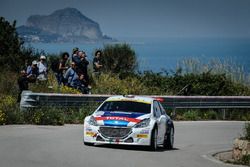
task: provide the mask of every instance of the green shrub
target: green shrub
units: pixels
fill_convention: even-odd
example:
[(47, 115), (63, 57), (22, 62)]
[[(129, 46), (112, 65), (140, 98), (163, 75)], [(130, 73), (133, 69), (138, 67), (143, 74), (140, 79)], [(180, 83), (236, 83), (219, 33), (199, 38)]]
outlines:
[(249, 109), (227, 109), (226, 114), (227, 119), (232, 120), (241, 120), (246, 121), (250, 120), (250, 114)]
[(79, 110), (78, 121), (79, 119), (80, 123), (83, 123), (84, 120), (86, 116), (87, 116), (93, 113), (97, 107), (91, 109), (90, 107), (88, 108), (80, 108)]
[(218, 117), (218, 113), (212, 110), (207, 110), (209, 111), (200, 111), (199, 114), (201, 118), (201, 119), (208, 120), (217, 120), (219, 116)]
[(17, 84), (18, 74), (13, 72), (8, 71), (4, 71), (6, 72), (0, 73), (0, 93), (1, 91), (0, 95), (1, 99), (0, 98), (0, 102), (2, 98), (5, 98), (5, 96), (13, 96), (11, 97), (16, 98), (18, 93), (18, 88)]
[(0, 109), (0, 125), (2, 125), (6, 123), (6, 117), (4, 112)]
[(84, 104), (78, 108), (72, 108), (64, 110), (65, 119), (65, 123), (69, 123), (80, 124), (78, 123), (82, 124), (84, 121), (85, 117), (89, 115), (94, 112), (101, 103), (102, 102), (90, 102), (86, 104)]
[(249, 111), (245, 112), (243, 115), (242, 113), (241, 120), (244, 121), (249, 121), (250, 119), (250, 112)]
[(82, 113), (80, 113), (78, 108), (71, 108), (73, 109), (69, 109), (65, 111), (64, 110), (65, 118), (65, 123), (73, 124), (82, 123), (84, 122), (81, 120), (79, 120), (79, 115)]
[(248, 123), (245, 123), (244, 131), (245, 135), (244, 133), (244, 138), (250, 141), (250, 122), (246, 122)]
[(198, 112), (193, 110), (190, 110), (186, 112), (183, 114), (184, 119), (186, 120), (190, 120), (195, 121), (199, 119)]
[(58, 107), (52, 106), (37, 108), (29, 109), (23, 112), (24, 121), (23, 122), (32, 124), (43, 125), (64, 125), (65, 123), (74, 124), (82, 124), (86, 116), (95, 111), (95, 110), (99, 105), (101, 103), (94, 102), (86, 105), (84, 105), (79, 108), (72, 108)]
[(178, 67), (181, 68), (182, 68), (183, 72), (188, 74), (197, 74), (210, 72), (213, 74), (225, 74), (227, 78), (237, 83), (239, 83), (250, 84), (250, 74), (245, 72), (244, 67), (238, 64), (237, 64), (232, 60), (226, 60), (222, 61), (218, 59), (213, 59), (208, 62), (203, 62), (205, 61), (199, 58), (190, 58), (188, 59), (184, 59), (179, 62), (178, 63)]
[(250, 166), (250, 154), (246, 155), (244, 155), (240, 161), (241, 161), (241, 164), (245, 165)]
[(32, 123), (40, 125), (64, 125), (65, 118), (64, 115), (63, 110), (59, 109), (55, 107), (45, 107), (38, 109), (34, 109), (30, 112), (32, 119)]
[(141, 74), (138, 74), (137, 77), (144, 86), (147, 87), (147, 94), (151, 94), (156, 95), (156, 94), (161, 95), (172, 95), (174, 94), (173, 90), (174, 92), (175, 87), (172, 87), (171, 83), (170, 85), (171, 80), (170, 79), (171, 77), (166, 73), (161, 72), (157, 73), (155, 73), (151, 71), (146, 71)]
[(103, 51), (103, 56), (101, 57), (102, 61), (103, 67), (104, 72), (109, 72), (123, 75), (129, 73), (133, 73), (137, 67), (137, 59), (135, 53), (135, 51), (127, 44), (116, 44), (114, 45), (105, 45)]
[(92, 88), (92, 93), (97, 94), (140, 94), (147, 94), (147, 87), (146, 87), (136, 78), (132, 77), (128, 77), (124, 79), (120, 79), (118, 75), (114, 74), (101, 74), (100, 76), (94, 79), (94, 84)]
[(12, 96), (4, 96), (1, 98), (0, 105), (0, 124), (19, 124), (23, 123), (23, 116), (19, 109), (19, 105), (17, 104), (16, 103), (16, 98)]
[(20, 106), (16, 106), (16, 107), (9, 109), (7, 113), (6, 111), (6, 124), (22, 124), (26, 123), (24, 121), (24, 117), (22, 112), (20, 112), (19, 107)]
[(250, 154), (246, 155), (243, 155), (242, 158), (234, 162), (234, 164), (241, 165), (243, 165), (250, 166)]

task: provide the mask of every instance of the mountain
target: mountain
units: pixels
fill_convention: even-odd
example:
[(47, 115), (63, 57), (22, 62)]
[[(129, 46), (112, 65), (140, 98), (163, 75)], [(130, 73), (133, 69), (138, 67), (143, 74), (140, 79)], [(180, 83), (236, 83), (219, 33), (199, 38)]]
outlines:
[(58, 10), (49, 15), (45, 16), (39, 15), (34, 15), (30, 16), (27, 20), (26, 25), (18, 27), (17, 31), (22, 38), (26, 41), (31, 42), (95, 42), (112, 41), (113, 39), (107, 36), (104, 36), (102, 32), (98, 23), (83, 15), (81, 12), (74, 8), (67, 8)]

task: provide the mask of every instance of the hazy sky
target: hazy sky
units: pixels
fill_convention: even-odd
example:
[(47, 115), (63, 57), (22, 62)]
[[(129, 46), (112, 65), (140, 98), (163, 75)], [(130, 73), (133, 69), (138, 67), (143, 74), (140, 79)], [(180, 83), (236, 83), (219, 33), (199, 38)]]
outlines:
[(99, 23), (103, 33), (113, 37), (250, 37), (250, 0), (0, 0), (0, 16), (4, 17), (9, 21), (17, 20), (18, 26), (25, 24), (26, 20), (29, 16), (34, 14), (47, 15), (58, 9), (61, 9), (67, 7), (73, 7), (78, 9), (86, 16)]

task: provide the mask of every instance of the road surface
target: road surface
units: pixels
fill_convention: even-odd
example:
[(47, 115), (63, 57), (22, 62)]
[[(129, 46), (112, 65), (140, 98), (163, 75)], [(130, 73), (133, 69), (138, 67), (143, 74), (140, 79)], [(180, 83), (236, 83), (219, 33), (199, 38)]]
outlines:
[(20, 125), (0, 126), (0, 167), (167, 167), (223, 167), (229, 166), (214, 160), (210, 155), (216, 152), (231, 149), (234, 138), (238, 137), (242, 134), (242, 130), (244, 126), (244, 122), (211, 121), (207, 122), (199, 121), (197, 122), (175, 122), (175, 145), (173, 150), (168, 150), (160, 149), (156, 152), (147, 151), (140, 147), (93, 146), (85, 146), (82, 141), (83, 131), (83, 125), (48, 126)]

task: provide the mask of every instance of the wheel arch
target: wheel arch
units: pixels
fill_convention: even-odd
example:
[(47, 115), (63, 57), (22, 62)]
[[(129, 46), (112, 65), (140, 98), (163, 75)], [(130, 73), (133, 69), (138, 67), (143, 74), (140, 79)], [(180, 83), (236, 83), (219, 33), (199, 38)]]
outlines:
[(174, 124), (172, 120), (168, 120), (167, 123), (167, 133), (171, 132), (170, 131), (170, 128), (173, 128), (173, 133), (175, 133), (175, 129)]

